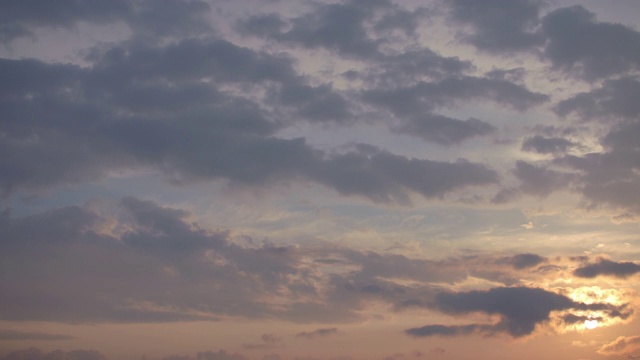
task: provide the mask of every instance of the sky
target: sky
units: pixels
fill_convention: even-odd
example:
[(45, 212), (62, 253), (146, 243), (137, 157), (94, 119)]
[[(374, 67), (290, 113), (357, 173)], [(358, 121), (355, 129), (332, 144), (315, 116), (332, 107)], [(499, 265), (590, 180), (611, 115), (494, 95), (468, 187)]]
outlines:
[(1, 0), (0, 13), (0, 360), (136, 360), (316, 360), (524, 359), (577, 360), (634, 359), (640, 356), (640, 2), (633, 0), (366, 0)]

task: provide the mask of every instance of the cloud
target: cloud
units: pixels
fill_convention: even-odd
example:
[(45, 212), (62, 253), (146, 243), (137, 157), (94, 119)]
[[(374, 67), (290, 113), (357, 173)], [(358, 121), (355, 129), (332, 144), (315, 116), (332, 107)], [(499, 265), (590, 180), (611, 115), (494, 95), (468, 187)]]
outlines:
[(634, 351), (640, 348), (640, 336), (620, 336), (615, 340), (611, 342), (600, 347), (597, 351), (600, 354), (607, 356), (619, 355), (620, 356), (629, 354)]
[(313, 339), (319, 337), (326, 337), (330, 335), (336, 334), (338, 332), (337, 328), (320, 328), (309, 332), (301, 332), (296, 334), (296, 337), (304, 338), (309, 339)]
[[(409, 258), (403, 255), (369, 252), (320, 242), (310, 246), (281, 246), (270, 243), (239, 245), (232, 230), (206, 230), (193, 223), (189, 212), (126, 196), (113, 208), (100, 212), (84, 207), (70, 206), (14, 218), (8, 210), (0, 215), (0, 260), (12, 276), (5, 279), (0, 297), (0, 319), (8, 321), (47, 321), (81, 323), (139, 323), (215, 320), (227, 316), (240, 316), (252, 319), (276, 319), (298, 322), (346, 322), (362, 319), (362, 312), (373, 300), (393, 306), (399, 312), (418, 306), (454, 315), (480, 312), (501, 316), (500, 323), (454, 328), (426, 327), (414, 334), (446, 334), (505, 332), (517, 337), (529, 334), (537, 324), (547, 321), (552, 311), (597, 310), (621, 318), (629, 315), (626, 310), (599, 303), (587, 305), (572, 301), (564, 296), (540, 289), (511, 287), (482, 291), (442, 293), (442, 286), (456, 287), (471, 277), (493, 286), (497, 283), (519, 284), (520, 275), (514, 275), (514, 270), (528, 269), (546, 260), (535, 254), (454, 258), (438, 261)], [(337, 328), (320, 328), (295, 335), (306, 339), (336, 334)], [(277, 346), (279, 338), (272, 334), (264, 334), (261, 343), (247, 345), (251, 348)], [(322, 259), (340, 259), (339, 265)]]
[(195, 357), (188, 355), (174, 355), (163, 357), (163, 360), (247, 360), (248, 358), (241, 354), (235, 353), (230, 353), (222, 349), (217, 351), (210, 351), (198, 352)]
[(416, 136), (426, 141), (447, 145), (459, 144), (463, 141), (473, 137), (487, 135), (495, 132), (496, 128), (487, 122), (474, 118), (463, 120), (437, 114), (437, 110), (463, 101), (467, 102), (471, 100), (488, 100), (521, 111), (543, 103), (549, 98), (544, 94), (533, 92), (524, 87), (505, 80), (467, 76), (451, 76), (435, 81), (420, 81), (395, 87), (381, 86), (373, 87), (362, 92), (363, 99), (370, 104), (390, 112), (399, 120), (397, 125), (390, 127), (394, 132)]
[(417, 19), (425, 15), (425, 11), (420, 9), (413, 12), (405, 10), (387, 0), (378, 0), (369, 2), (365, 5), (357, 1), (348, 1), (341, 3), (334, 3), (316, 4), (311, 11), (290, 19), (286, 21), (276, 14), (271, 14), (251, 16), (238, 22), (237, 28), (242, 33), (265, 38), (287, 44), (294, 45), (309, 49), (322, 48), (350, 58), (369, 58), (381, 55), (380, 47), (384, 40), (373, 37), (366, 28), (371, 25), (376, 31), (388, 32), (397, 28), (408, 35), (413, 34), (418, 24)]
[(462, 101), (468, 101), (472, 99), (487, 100), (521, 111), (543, 103), (549, 99), (545, 94), (533, 92), (524, 87), (505, 80), (469, 76), (447, 77), (441, 81), (431, 82), (420, 81), (412, 85), (399, 88), (384, 88), (368, 90), (363, 93), (365, 100), (371, 103), (388, 109), (398, 116), (404, 116), (426, 110), (430, 110)]
[(474, 332), (491, 330), (493, 326), (487, 325), (470, 324), (470, 325), (449, 326), (443, 325), (427, 325), (422, 327), (407, 329), (404, 333), (416, 337), (421, 337), (438, 336), (449, 337), (473, 334)]
[(594, 278), (600, 276), (611, 276), (623, 279), (634, 275), (640, 272), (640, 265), (633, 262), (617, 262), (601, 258), (597, 262), (583, 265), (576, 269), (573, 273), (575, 276), (583, 278)]
[(536, 136), (526, 138), (522, 144), (522, 150), (542, 154), (560, 154), (565, 153), (572, 147), (576, 146), (576, 144), (568, 140), (563, 138), (559, 138), (555, 137), (551, 138), (538, 135), (534, 135)]
[(81, 22), (86, 22), (98, 24), (115, 23), (122, 20), (133, 29), (136, 34), (148, 37), (188, 35), (212, 31), (204, 15), (210, 10), (209, 6), (206, 2), (197, 0), (160, 0), (156, 1), (144, 0), (135, 2), (120, 0), (98, 0), (89, 2), (78, 0), (48, 2), (44, 4), (38, 4), (27, 2), (12, 2), (0, 4), (0, 20), (3, 25), (0, 29), (0, 42), (8, 43), (18, 38), (27, 36), (34, 37), (34, 29), (43, 28), (72, 28)]
[(596, 21), (595, 14), (578, 5), (570, 7), (557, 9), (546, 15), (542, 20), (542, 31), (547, 39), (544, 54), (552, 63), (553, 67), (590, 81), (639, 69), (640, 63), (640, 33), (623, 25)]
[(60, 350), (53, 351), (48, 353), (45, 353), (36, 348), (28, 348), (30, 349), (19, 350), (8, 353), (8, 354), (0, 359), (3, 360), (15, 360), (19, 359), (40, 360), (58, 359), (81, 360), (106, 360), (107, 358), (99, 352), (91, 350), (74, 350), (67, 352)]
[(472, 44), (479, 49), (484, 51), (500, 53), (526, 50), (543, 43), (543, 36), (534, 30), (538, 24), (538, 16), (542, 2), (535, 0), (521, 0), (505, 2), (492, 0), (479, 3), (472, 0), (455, 0), (447, 2), (451, 12), (451, 18), (461, 24), (468, 25), (473, 29), (471, 33), (460, 32), (459, 36), (464, 41)]
[(529, 268), (534, 267), (548, 260), (546, 258), (536, 254), (524, 253), (526, 254), (518, 254), (510, 257), (506, 257), (499, 259), (499, 262), (505, 262), (510, 264), (516, 269), (525, 269)]
[(280, 346), (284, 346), (282, 338), (273, 334), (263, 334), (261, 337), (262, 343), (253, 343), (243, 344), (243, 348), (250, 350), (274, 348)]
[(557, 171), (540, 166), (533, 165), (525, 161), (517, 160), (514, 173), (521, 182), (520, 189), (523, 193), (540, 197), (545, 197), (556, 191), (569, 188), (576, 177), (577, 176), (571, 173)]
[(592, 207), (608, 205), (614, 208), (622, 209), (629, 215), (640, 213), (639, 199), (636, 190), (640, 189), (640, 176), (637, 171), (640, 166), (638, 162), (640, 151), (634, 144), (634, 138), (640, 134), (640, 123), (635, 121), (625, 121), (613, 127), (601, 142), (604, 148), (602, 152), (591, 153), (583, 156), (567, 156), (556, 159), (556, 163), (578, 172), (575, 178), (576, 189), (589, 201)]
[(637, 77), (630, 76), (627, 76), (616, 79), (604, 81), (601, 86), (588, 92), (582, 92), (558, 103), (554, 110), (560, 116), (564, 117), (571, 114), (577, 114), (582, 121), (594, 121), (605, 122), (620, 119), (627, 119), (632, 120), (637, 119), (640, 114), (640, 106), (636, 100), (640, 93), (640, 82)]
[(0, 329), (0, 340), (10, 341), (19, 340), (56, 341), (61, 341), (74, 339), (75, 337), (67, 335), (59, 334), (55, 334), (39, 332), (28, 332)]
[(619, 317), (624, 316), (617, 307), (604, 303), (597, 303), (587, 304), (574, 301), (563, 295), (538, 288), (520, 287), (500, 287), (482, 291), (456, 292), (445, 292), (439, 293), (428, 307), (453, 315), (462, 315), (476, 312), (500, 316), (500, 320), (495, 324), (441, 325), (428, 325), (423, 327), (408, 329), (404, 331), (409, 335), (419, 337), (438, 336), (455, 336), (479, 333), (486, 335), (491, 335), (497, 333), (506, 333), (516, 338), (525, 336), (533, 333), (537, 325), (549, 321), (552, 312), (578, 310), (599, 310), (606, 311), (610, 317)]
[(0, 29), (0, 42), (9, 42), (17, 38), (25, 36), (33, 36), (32, 27), (63, 27), (68, 28), (74, 26), (78, 21), (105, 22), (114, 21), (131, 13), (132, 9), (129, 2), (118, 0), (114, 1), (104, 0), (94, 1), (90, 3), (72, 0), (63, 2), (48, 2), (41, 4), (33, 2), (3, 2), (0, 6), (0, 21), (3, 25)]
[(392, 154), (370, 146), (356, 146), (354, 151), (334, 155), (323, 162), (318, 170), (322, 170), (318, 175), (318, 181), (334, 188), (343, 195), (363, 195), (377, 202), (387, 203), (392, 202), (403, 204), (410, 202), (406, 190), (410, 190), (428, 198), (441, 197), (451, 191), (468, 186), (492, 184), (498, 182), (498, 176), (495, 171), (482, 165), (462, 160), (453, 163), (407, 158)]
[(473, 118), (465, 120), (460, 120), (436, 114), (426, 114), (425, 116), (412, 118), (403, 123), (398, 126), (393, 128), (395, 132), (419, 137), (426, 141), (446, 145), (458, 144), (463, 141), (472, 137), (490, 134), (496, 131), (495, 127), (486, 122)]

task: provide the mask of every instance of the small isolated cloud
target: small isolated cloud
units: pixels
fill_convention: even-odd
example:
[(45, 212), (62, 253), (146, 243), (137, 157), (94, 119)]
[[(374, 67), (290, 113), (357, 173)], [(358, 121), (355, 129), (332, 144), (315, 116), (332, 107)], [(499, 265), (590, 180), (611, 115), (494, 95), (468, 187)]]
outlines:
[[(536, 254), (525, 253), (523, 254), (519, 254), (509, 257), (500, 258), (500, 262), (511, 264), (514, 268), (519, 270), (533, 267), (538, 265), (548, 260), (546, 258)], [(533, 228), (532, 224), (531, 227), (525, 227), (528, 229)], [(529, 224), (525, 224), (524, 227)]]
[(615, 355), (625, 355), (630, 353), (633, 351), (640, 349), (640, 336), (632, 336), (628, 337), (624, 336), (620, 336), (615, 340), (609, 343), (604, 345), (597, 350), (598, 353), (604, 355), (608, 356)]
[(597, 262), (584, 265), (576, 269), (573, 273), (575, 276), (583, 278), (594, 278), (600, 276), (610, 276), (618, 278), (627, 278), (640, 272), (640, 264), (632, 262), (617, 262), (601, 258)]
[(253, 344), (251, 343), (247, 344), (243, 344), (243, 348), (251, 350), (262, 349), (275, 348), (273, 347), (283, 346), (282, 337), (277, 336), (274, 334), (263, 334), (261, 337), (262, 343), (257, 343)]
[(36, 340), (55, 341), (70, 340), (76, 338), (68, 335), (60, 334), (56, 334), (37, 332), (27, 332), (8, 330), (0, 329), (0, 341), (5, 340)]
[(438, 325), (427, 325), (422, 327), (409, 329), (405, 331), (408, 335), (416, 337), (424, 337), (437, 336), (450, 337), (462, 335), (467, 335), (475, 332), (488, 331), (493, 327), (490, 325), (480, 325), (476, 324), (464, 325), (454, 325), (450, 326), (437, 324)]
[(296, 337), (311, 339), (318, 337), (325, 337), (337, 333), (337, 328), (320, 328), (310, 332), (301, 332), (296, 334)]

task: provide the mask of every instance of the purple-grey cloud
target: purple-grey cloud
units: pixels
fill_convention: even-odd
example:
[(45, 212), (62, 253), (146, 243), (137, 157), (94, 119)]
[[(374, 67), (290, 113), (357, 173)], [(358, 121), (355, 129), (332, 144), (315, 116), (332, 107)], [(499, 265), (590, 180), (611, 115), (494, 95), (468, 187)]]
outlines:
[(585, 278), (594, 278), (600, 276), (610, 276), (623, 279), (634, 275), (640, 272), (640, 264), (632, 262), (617, 262), (601, 258), (595, 262), (582, 265), (574, 270), (573, 274), (578, 277)]
[(296, 337), (309, 339), (313, 339), (319, 337), (324, 337), (332, 335), (337, 333), (338, 332), (337, 328), (321, 328), (308, 332), (301, 332), (296, 334)]
[(502, 318), (495, 324), (443, 325), (428, 325), (423, 327), (409, 329), (405, 331), (409, 335), (423, 337), (438, 335), (443, 336), (454, 336), (478, 333), (489, 335), (497, 333), (505, 333), (517, 338), (532, 334), (537, 326), (550, 320), (551, 313), (555, 311), (588, 310), (599, 310), (606, 311), (610, 317), (625, 317), (629, 314), (621, 312), (622, 308), (606, 303), (597, 303), (587, 304), (575, 301), (563, 295), (537, 288), (521, 287), (501, 287), (483, 291), (455, 292), (444, 292), (437, 295), (427, 306), (445, 313), (453, 315), (462, 315), (477, 312), (493, 315), (498, 315)]

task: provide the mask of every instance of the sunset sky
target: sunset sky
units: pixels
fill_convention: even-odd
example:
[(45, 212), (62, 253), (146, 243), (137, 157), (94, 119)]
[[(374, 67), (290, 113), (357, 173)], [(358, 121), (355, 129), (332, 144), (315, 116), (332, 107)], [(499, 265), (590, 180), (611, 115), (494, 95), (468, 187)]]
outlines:
[(0, 360), (432, 360), (593, 360), (640, 359), (640, 0), (318, 0), (0, 0)]

